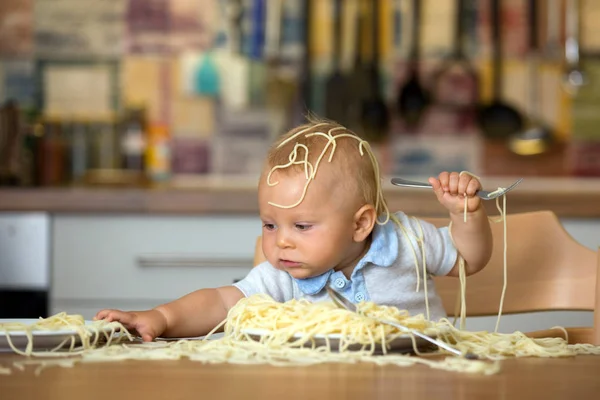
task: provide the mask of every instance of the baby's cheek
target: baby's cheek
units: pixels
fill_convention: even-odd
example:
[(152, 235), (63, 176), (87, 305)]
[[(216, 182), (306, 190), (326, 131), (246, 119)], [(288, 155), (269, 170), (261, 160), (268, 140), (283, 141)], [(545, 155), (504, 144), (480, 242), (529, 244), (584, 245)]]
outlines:
[(265, 250), (264, 253), (266, 260), (273, 266), (278, 269), (280, 269), (277, 264), (278, 264), (278, 258), (276, 252), (271, 250)]

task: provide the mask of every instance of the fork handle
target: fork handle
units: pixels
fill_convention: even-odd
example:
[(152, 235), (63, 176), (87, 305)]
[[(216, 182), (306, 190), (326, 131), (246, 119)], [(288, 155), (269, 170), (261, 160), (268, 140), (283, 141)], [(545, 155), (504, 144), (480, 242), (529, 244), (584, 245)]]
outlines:
[(431, 337), (416, 330), (414, 330), (404, 326), (391, 321), (385, 320), (378, 320), (381, 322), (397, 328), (402, 331), (411, 333), (423, 339), (460, 357), (463, 357), (463, 353), (457, 349), (441, 341), (435, 339)]
[(392, 184), (398, 186), (408, 187), (421, 188), (432, 188), (432, 184), (408, 180), (401, 178), (392, 178), (391, 181)]

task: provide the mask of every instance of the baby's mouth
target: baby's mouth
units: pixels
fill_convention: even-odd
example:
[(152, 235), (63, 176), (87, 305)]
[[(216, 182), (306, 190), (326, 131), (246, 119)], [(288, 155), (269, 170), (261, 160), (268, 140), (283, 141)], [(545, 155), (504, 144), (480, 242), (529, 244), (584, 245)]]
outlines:
[(296, 268), (301, 266), (302, 264), (298, 262), (290, 260), (280, 259), (279, 261), (280, 265), (284, 267), (285, 268)]

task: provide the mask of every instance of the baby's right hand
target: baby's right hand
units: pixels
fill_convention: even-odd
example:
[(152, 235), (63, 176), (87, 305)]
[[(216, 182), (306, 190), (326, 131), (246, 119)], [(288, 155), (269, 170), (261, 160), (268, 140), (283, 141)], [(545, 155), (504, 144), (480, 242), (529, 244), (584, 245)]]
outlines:
[(167, 329), (167, 321), (165, 316), (158, 310), (140, 311), (127, 312), (113, 309), (106, 309), (98, 312), (94, 318), (94, 320), (104, 320), (108, 322), (117, 321), (124, 325), (129, 330), (134, 330), (141, 336), (143, 341), (148, 342), (161, 335)]

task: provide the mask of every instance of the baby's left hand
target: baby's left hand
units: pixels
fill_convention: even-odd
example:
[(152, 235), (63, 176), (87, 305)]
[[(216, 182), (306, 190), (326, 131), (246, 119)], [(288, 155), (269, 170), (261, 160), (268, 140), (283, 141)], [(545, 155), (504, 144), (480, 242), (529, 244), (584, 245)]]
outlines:
[(432, 185), (439, 202), (452, 213), (457, 214), (464, 213), (465, 203), (465, 193), (468, 199), (467, 202), (467, 212), (476, 212), (480, 207), (481, 203), (481, 199), (474, 194), (482, 188), (478, 179), (468, 174), (459, 175), (459, 172), (441, 172), (437, 179), (430, 177), (428, 181)]

